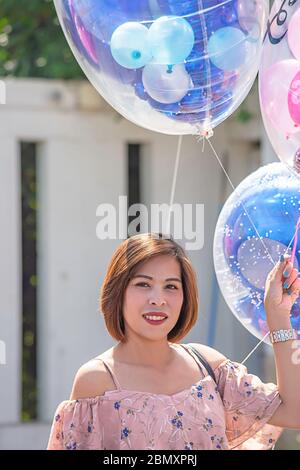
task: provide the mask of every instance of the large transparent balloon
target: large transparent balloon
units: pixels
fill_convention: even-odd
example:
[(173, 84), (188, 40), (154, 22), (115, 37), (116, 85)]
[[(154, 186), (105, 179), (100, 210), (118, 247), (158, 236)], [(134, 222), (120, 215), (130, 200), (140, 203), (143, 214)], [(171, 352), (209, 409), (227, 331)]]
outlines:
[(104, 98), (125, 117), (139, 125), (152, 130), (169, 134), (192, 134), (208, 132), (220, 123), (236, 109), (250, 90), (257, 73), (268, 11), (268, 0), (155, 0), (54, 0), (58, 16), (73, 53), (90, 81)]
[[(267, 276), (282, 254), (295, 252), (294, 266), (299, 269), (300, 261), (300, 237), (295, 237), (297, 225), (300, 215), (300, 191), (299, 178), (284, 164), (279, 162), (262, 167), (244, 180), (235, 190), (224, 205), (216, 227), (214, 242), (214, 261), (216, 274), (221, 291), (230, 309), (240, 322), (252, 333), (260, 339), (264, 337), (268, 331), (264, 306), (264, 289)], [(293, 306), (291, 319), (294, 329), (300, 331), (300, 299)]]
[(281, 0), (276, 0), (271, 11), (266, 38), (265, 39), (259, 77), (260, 98), (262, 114), (267, 132), (275, 150), (280, 159), (294, 169), (296, 173), (300, 175), (300, 32), (300, 3), (295, 1), (285, 2)]

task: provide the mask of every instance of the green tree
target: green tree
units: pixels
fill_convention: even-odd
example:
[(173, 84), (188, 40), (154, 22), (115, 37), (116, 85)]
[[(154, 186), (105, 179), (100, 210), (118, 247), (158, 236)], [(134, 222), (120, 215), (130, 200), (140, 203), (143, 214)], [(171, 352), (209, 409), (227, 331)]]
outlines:
[(53, 0), (0, 0), (0, 76), (5, 77), (9, 76), (22, 77), (38, 77), (60, 79), (83, 78), (84, 75), (72, 54), (58, 21)]

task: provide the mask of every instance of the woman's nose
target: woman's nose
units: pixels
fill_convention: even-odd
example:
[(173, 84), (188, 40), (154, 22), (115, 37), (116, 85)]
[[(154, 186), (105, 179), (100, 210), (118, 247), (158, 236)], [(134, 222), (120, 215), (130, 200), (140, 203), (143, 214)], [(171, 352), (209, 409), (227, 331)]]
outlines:
[(166, 303), (166, 301), (164, 297), (164, 293), (161, 291), (155, 291), (157, 292), (152, 292), (150, 298), (149, 297), (149, 302), (150, 304), (154, 304), (161, 305)]

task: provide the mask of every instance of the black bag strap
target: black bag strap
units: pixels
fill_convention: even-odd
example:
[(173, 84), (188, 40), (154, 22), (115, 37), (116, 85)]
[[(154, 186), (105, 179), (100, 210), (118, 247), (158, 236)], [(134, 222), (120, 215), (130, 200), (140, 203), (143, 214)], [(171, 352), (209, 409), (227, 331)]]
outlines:
[(187, 345), (189, 349), (191, 349), (196, 356), (197, 356), (199, 360), (205, 368), (216, 384), (216, 378), (214, 372), (212, 368), (208, 362), (205, 358), (205, 357), (201, 355), (201, 354), (197, 349), (190, 345)]

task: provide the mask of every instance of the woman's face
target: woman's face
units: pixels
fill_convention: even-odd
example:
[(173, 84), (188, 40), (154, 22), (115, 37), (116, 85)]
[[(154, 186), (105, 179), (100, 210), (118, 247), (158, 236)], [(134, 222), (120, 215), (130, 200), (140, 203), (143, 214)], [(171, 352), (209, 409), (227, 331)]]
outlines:
[[(133, 278), (130, 281), (125, 292), (123, 308), (123, 313), (125, 325), (125, 333), (127, 339), (135, 335), (149, 339), (157, 340), (166, 338), (168, 334), (175, 326), (179, 317), (184, 298), (183, 297), (183, 290), (180, 265), (176, 259), (169, 255), (159, 255), (141, 265), (135, 273)], [(168, 317), (161, 323), (149, 323), (144, 316), (147, 312), (150, 316), (151, 312), (160, 312)]]

